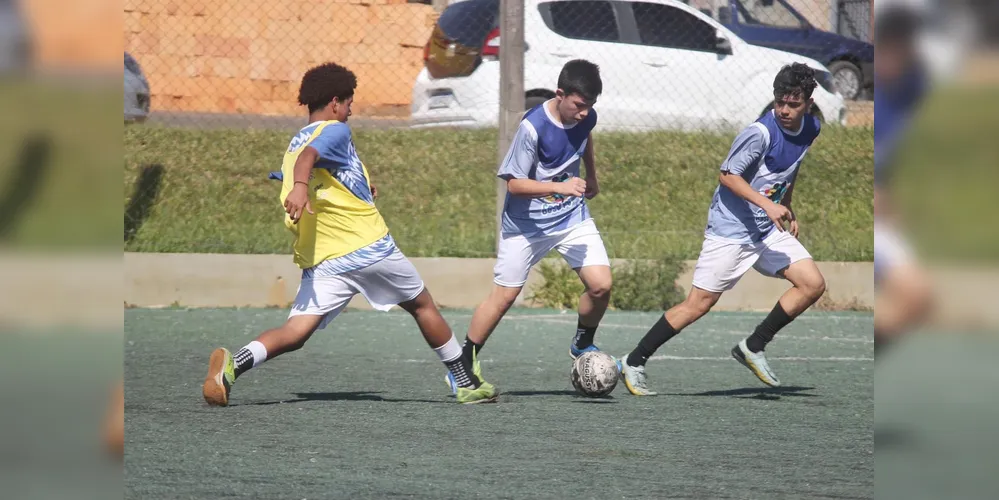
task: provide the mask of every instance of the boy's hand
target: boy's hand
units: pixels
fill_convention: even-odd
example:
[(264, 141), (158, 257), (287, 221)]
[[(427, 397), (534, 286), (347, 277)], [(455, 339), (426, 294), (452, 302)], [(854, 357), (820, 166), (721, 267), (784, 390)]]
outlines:
[(777, 229), (781, 232), (785, 231), (783, 224), (783, 220), (790, 220), (793, 222), (794, 217), (791, 211), (785, 206), (776, 204), (771, 202), (764, 210), (772, 222), (776, 225)]
[(586, 184), (585, 197), (588, 199), (592, 199), (599, 194), (599, 184), (596, 178), (595, 177), (591, 178), (587, 178), (585, 182)]
[(314, 214), (309, 198), (307, 185), (302, 183), (296, 183), (292, 190), (287, 197), (284, 204), (287, 213), (291, 218), (296, 225), (306, 210), (310, 214)]
[(582, 196), (586, 193), (587, 185), (586, 181), (578, 177), (573, 177), (564, 182), (556, 183), (555, 189), (557, 193), (566, 196), (573, 196), (578, 197)]
[(371, 189), (372, 198), (376, 199), (378, 196), (378, 191), (377, 187), (373, 184), (370, 184), (370, 191)]

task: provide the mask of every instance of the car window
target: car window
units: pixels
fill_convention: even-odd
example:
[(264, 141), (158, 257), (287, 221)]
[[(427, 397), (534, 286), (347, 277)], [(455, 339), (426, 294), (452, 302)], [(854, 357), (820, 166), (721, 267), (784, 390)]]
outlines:
[(795, 14), (781, 3), (775, 0), (736, 0), (738, 9), (737, 15), (739, 24), (789, 28), (803, 28), (802, 23)]
[(547, 9), (549, 15), (543, 17), (549, 29), (562, 36), (575, 39), (599, 41), (610, 41), (615, 42), (620, 40), (615, 12), (610, 2), (604, 1), (583, 0), (567, 2), (552, 2), (539, 5), (543, 13)]
[(489, 32), (494, 28), (498, 27), (499, 0), (467, 0), (448, 6), (441, 15), (437, 22), (446, 37), (468, 47), (480, 48), (484, 42)]
[(716, 28), (692, 14), (678, 8), (666, 5), (638, 2), (634, 2), (632, 6), (641, 42), (644, 45), (703, 51), (715, 51), (717, 33)]

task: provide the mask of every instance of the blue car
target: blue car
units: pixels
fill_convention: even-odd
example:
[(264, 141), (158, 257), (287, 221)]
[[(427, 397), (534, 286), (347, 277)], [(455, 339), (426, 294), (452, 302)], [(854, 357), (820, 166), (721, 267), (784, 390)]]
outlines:
[[(873, 84), (874, 46), (869, 43), (815, 28), (806, 18), (784, 0), (724, 0), (715, 12), (702, 8), (703, 12), (713, 17), (748, 43), (802, 55), (817, 60), (828, 67), (833, 76), (835, 89), (846, 99), (857, 99), (868, 93)], [(689, 4), (696, 7), (702, 2), (685, 0)]]

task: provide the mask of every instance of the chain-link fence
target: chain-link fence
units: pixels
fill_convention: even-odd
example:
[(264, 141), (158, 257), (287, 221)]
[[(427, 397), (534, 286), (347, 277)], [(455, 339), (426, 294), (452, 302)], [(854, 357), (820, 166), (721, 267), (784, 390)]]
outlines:
[[(408, 191), (405, 202), (384, 198), (380, 205), (403, 248), (416, 255), (492, 256), (495, 224), (492, 181), (496, 166), (496, 134), (501, 86), (498, 62), (504, 48), (499, 30), (500, 0), (428, 1), (410, 4), (402, 0), (125, 0), (125, 49), (134, 59), (136, 116), (149, 121), (126, 131), (126, 189), (150, 189), (142, 170), (151, 166), (166, 185), (175, 169), (221, 164), (156, 192), (155, 209), (134, 213), (183, 221), (170, 231), (143, 235), (143, 220), (126, 221), (134, 250), (276, 252), (278, 244), (263, 243), (252, 231), (277, 231), (274, 242), (288, 243), (271, 204), (275, 187), (256, 177), (245, 182), (266, 194), (245, 193), (246, 200), (267, 204), (266, 223), (248, 220), (236, 235), (195, 223), (191, 202), (180, 194), (195, 190), (191, 183), (205, 184), (199, 196), (234, 197), (219, 177), (263, 175), (278, 162), (288, 132), (304, 124), (304, 110), (295, 103), (300, 78), (309, 67), (331, 60), (353, 69), (359, 79), (351, 118), (360, 154), (384, 187)], [(553, 96), (560, 67), (572, 58), (586, 58), (600, 65), (605, 90), (598, 100), (597, 152), (604, 196), (591, 202), (605, 229), (621, 242), (609, 244), (613, 255), (627, 257), (667, 248), (695, 257), (717, 169), (735, 132), (771, 109), (774, 75), (785, 64), (804, 61), (818, 71), (814, 111), (828, 126), (814, 151), (816, 175), (802, 174), (831, 205), (813, 214), (821, 233), (811, 237), (822, 258), (859, 261), (870, 257), (870, 126), (873, 122), (870, 89), (873, 58), (868, 0), (524, 0), (524, 95), (528, 109)], [(248, 128), (276, 130), (275, 136), (239, 136)], [(417, 222), (415, 211), (435, 220)]]

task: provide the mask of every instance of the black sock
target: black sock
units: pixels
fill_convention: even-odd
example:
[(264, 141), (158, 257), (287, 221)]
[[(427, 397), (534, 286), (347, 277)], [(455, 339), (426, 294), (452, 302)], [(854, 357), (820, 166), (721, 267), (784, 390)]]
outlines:
[(482, 384), (478, 377), (474, 375), (471, 364), (471, 359), (464, 354), (453, 360), (444, 362), (448, 369), (454, 377), (456, 383), (458, 387), (473, 388), (477, 388)]
[(592, 345), (597, 327), (589, 327), (585, 326), (580, 322), (578, 322), (576, 335), (573, 341), (573, 345), (578, 349), (583, 349)]
[(747, 346), (749, 350), (755, 353), (763, 351), (768, 343), (772, 340), (777, 332), (791, 322), (792, 319), (778, 302), (772, 310), (767, 316), (757, 327), (751, 336), (747, 338)]
[(679, 332), (669, 324), (664, 315), (662, 315), (657, 322), (646, 334), (641, 340), (638, 345), (629, 355), (626, 362), (630, 366), (644, 366), (650, 356), (651, 357), (659, 347), (679, 333)]
[(477, 344), (472, 341), (466, 336), (463, 346), (463, 356), (469, 360), (473, 360), (473, 350), (476, 355), (481, 352), (484, 345), (484, 340), (481, 344)]
[(235, 363), (234, 373), (237, 378), (243, 373), (253, 367), (254, 360), (252, 352), (248, 349), (244, 347), (237, 352), (234, 357), (234, 365)]

